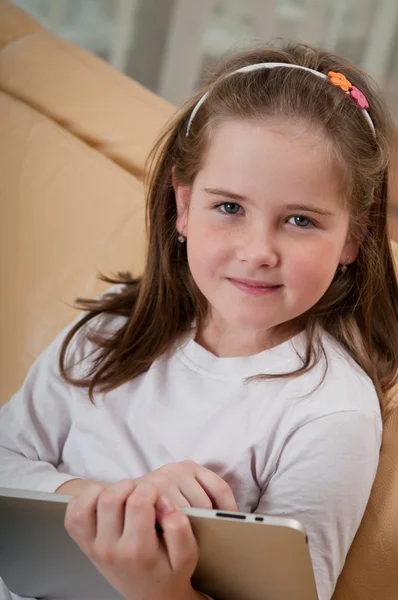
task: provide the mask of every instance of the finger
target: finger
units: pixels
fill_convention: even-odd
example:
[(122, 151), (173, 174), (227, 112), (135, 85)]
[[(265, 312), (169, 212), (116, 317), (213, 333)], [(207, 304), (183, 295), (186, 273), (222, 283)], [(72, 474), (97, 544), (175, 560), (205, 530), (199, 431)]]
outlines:
[[(178, 507), (187, 507), (191, 506), (189, 500), (182, 494), (177, 485), (173, 482), (173, 478), (165, 474), (165, 467), (164, 467), (140, 477), (134, 480), (138, 484), (148, 482), (158, 490), (158, 495), (163, 494), (175, 503)], [(191, 472), (185, 477), (192, 477)], [(173, 465), (166, 465), (166, 469), (171, 466), (176, 467)], [(181, 475), (181, 467), (178, 473)]]
[[(180, 491), (183, 496), (186, 500), (187, 504), (181, 504), (178, 502), (176, 502), (174, 498), (171, 498), (178, 506), (186, 506), (186, 505), (198, 508), (209, 509), (213, 509), (213, 502), (202, 486), (198, 480), (194, 477), (195, 478), (187, 478), (180, 487)], [(165, 494), (169, 499), (171, 494)]]
[(199, 467), (195, 472), (195, 477), (211, 500), (212, 500), (214, 507), (223, 510), (236, 511), (238, 510), (234, 495), (229, 485), (221, 477), (204, 467)]
[(125, 514), (125, 503), (136, 487), (134, 480), (123, 480), (111, 485), (103, 491), (98, 500), (97, 511), (97, 530), (96, 541), (100, 547), (106, 547), (117, 542), (121, 536), (123, 531)]
[(142, 483), (138, 485), (134, 491), (128, 498), (126, 502), (125, 509), (124, 527), (122, 537), (122, 543), (141, 550), (150, 549), (157, 540), (157, 536), (155, 528), (156, 524), (156, 518), (155, 505), (158, 495), (156, 488), (149, 484)]
[(192, 506), (192, 505), (185, 495), (180, 490), (176, 489), (172, 489), (164, 492), (164, 496), (168, 498), (175, 504), (179, 507), (188, 507)]
[(67, 506), (64, 523), (67, 531), (74, 541), (83, 549), (89, 549), (92, 545), (96, 536), (97, 526), (96, 515), (98, 499), (104, 488), (97, 484), (93, 484), (85, 489), (79, 496), (72, 497)]
[(171, 568), (174, 572), (185, 572), (190, 580), (194, 572), (198, 561), (198, 547), (188, 517), (184, 514), (167, 498), (162, 496), (156, 504), (157, 514), (158, 521), (162, 528), (162, 535), (166, 548)]

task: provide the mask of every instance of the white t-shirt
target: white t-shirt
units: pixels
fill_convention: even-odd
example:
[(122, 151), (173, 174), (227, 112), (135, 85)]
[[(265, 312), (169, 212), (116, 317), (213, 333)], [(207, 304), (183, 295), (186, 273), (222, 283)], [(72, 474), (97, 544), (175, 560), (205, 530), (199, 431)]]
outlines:
[[(218, 358), (196, 343), (193, 334), (183, 340), (170, 352), (154, 362), (148, 372), (108, 393), (96, 395), (96, 406), (89, 401), (87, 390), (66, 384), (59, 375), (58, 362), (59, 349), (66, 332), (62, 332), (33, 365), (22, 387), (0, 411), (0, 486), (51, 492), (70, 479), (78, 477), (111, 482), (126, 478), (135, 478), (171, 462), (190, 459), (214, 471), (231, 485), (240, 511), (295, 518), (306, 526), (320, 600), (329, 600), (366, 506), (377, 468), (382, 434), (382, 425), (378, 399), (372, 381), (328, 334), (322, 335), (328, 362), (326, 377), (320, 385), (325, 365), (323, 361), (307, 374), (290, 379), (245, 382), (247, 377), (263, 373), (285, 373), (302, 364), (296, 353), (304, 349), (304, 335), (253, 356), (238, 358)], [(121, 316), (107, 320), (107, 329), (114, 330), (122, 323)], [(78, 350), (86, 357), (94, 347), (87, 340)]]

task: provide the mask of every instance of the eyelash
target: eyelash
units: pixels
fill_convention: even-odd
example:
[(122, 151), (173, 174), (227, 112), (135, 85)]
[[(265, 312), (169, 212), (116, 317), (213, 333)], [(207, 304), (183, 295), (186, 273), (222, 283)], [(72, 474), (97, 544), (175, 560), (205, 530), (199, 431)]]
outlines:
[[(217, 204), (214, 208), (219, 211), (223, 215), (232, 217), (236, 216), (240, 216), (241, 213), (228, 213), (220, 209), (226, 205), (231, 204), (235, 206), (239, 206), (240, 209), (243, 210), (241, 206), (237, 203), (233, 202), (222, 202), (224, 203)], [(300, 229), (306, 229), (315, 228), (318, 226), (316, 222), (308, 217), (304, 215), (300, 214), (295, 214), (288, 217), (287, 221), (295, 217), (301, 217), (307, 220), (310, 223), (304, 227), (296, 226), (296, 228)]]

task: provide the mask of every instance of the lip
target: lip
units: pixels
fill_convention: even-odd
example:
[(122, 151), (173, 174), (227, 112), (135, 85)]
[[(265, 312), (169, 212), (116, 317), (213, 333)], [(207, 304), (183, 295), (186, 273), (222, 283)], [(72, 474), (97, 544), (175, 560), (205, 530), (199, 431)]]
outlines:
[(228, 279), (234, 286), (243, 291), (249, 294), (256, 295), (268, 295), (274, 293), (283, 286), (282, 285), (276, 284), (272, 284), (259, 281), (246, 279), (242, 279), (228, 278)]

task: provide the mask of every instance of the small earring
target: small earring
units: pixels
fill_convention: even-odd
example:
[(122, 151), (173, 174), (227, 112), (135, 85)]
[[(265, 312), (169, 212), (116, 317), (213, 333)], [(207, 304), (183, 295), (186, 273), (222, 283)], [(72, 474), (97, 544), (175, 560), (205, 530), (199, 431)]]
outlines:
[[(340, 266), (340, 270), (342, 274), (346, 273), (347, 269), (347, 264), (343, 264)], [(349, 261), (350, 259), (350, 258), (348, 255), (346, 258), (346, 261)]]
[(178, 238), (178, 242), (180, 243), (184, 243), (185, 241), (185, 237), (181, 234), (179, 234), (177, 240)]

